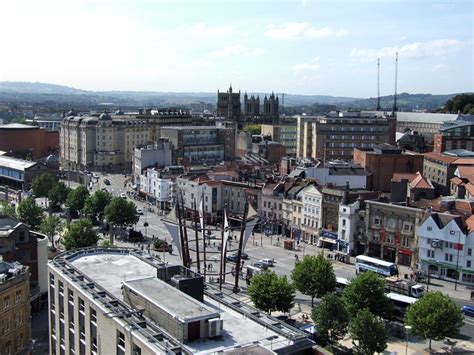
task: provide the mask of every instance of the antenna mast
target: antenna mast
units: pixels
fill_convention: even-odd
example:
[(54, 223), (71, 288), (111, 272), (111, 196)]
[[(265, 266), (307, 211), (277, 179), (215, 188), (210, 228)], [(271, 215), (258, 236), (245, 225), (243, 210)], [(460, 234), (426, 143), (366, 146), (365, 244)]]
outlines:
[(380, 103), (380, 58), (378, 58), (377, 63), (377, 106), (376, 110), (379, 111), (381, 110)]
[(396, 52), (395, 72), (395, 91), (394, 96), (393, 113), (394, 113), (398, 111), (397, 104), (397, 84), (398, 66), (398, 52)]

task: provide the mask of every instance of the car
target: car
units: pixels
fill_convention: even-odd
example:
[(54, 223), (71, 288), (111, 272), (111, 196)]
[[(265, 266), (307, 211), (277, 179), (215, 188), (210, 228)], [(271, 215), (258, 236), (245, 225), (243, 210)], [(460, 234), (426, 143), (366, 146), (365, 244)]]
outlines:
[(136, 211), (137, 215), (143, 215), (144, 214), (143, 209), (139, 208), (137, 208)]
[(226, 261), (233, 262), (235, 263), (237, 260), (237, 255), (233, 254), (229, 255), (226, 256)]
[(103, 181), (105, 185), (111, 186), (109, 185), (111, 185), (110, 180), (106, 179), (103, 180)]
[(245, 260), (248, 260), (249, 258), (248, 254), (246, 252), (242, 251), (241, 254), (241, 258)]
[(127, 197), (125, 193), (121, 193), (120, 196), (121, 198), (126, 199)]
[(259, 260), (259, 262), (265, 264), (270, 267), (272, 267), (274, 265), (273, 260), (274, 259), (270, 259), (266, 258), (267, 259), (263, 259)]
[(254, 266), (264, 270), (267, 270), (268, 268), (269, 267), (265, 264), (261, 262), (256, 262), (252, 265)]
[(462, 308), (462, 312), (465, 316), (474, 317), (474, 306), (464, 305)]

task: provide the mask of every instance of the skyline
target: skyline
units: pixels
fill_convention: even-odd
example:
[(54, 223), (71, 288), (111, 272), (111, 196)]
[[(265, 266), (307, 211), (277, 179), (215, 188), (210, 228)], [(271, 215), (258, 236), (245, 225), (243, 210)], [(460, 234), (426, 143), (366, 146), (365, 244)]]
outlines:
[(0, 81), (23, 81), (53, 83), (86, 90), (109, 91), (212, 92), (225, 91), (231, 82), (233, 89), (250, 92), (283, 92), (291, 94), (372, 97), (377, 96), (377, 58), (380, 58), (380, 96), (391, 95), (394, 91), (395, 52), (399, 52), (398, 92), (443, 94), (474, 91), (473, 72), (473, 4), (469, 1), (440, 2), (416, 1), (366, 1), (362, 3), (315, 1), (250, 2), (246, 1), (158, 1), (142, 0), (133, 2), (104, 0), (43, 1), (39, 4), (31, 0), (0, 4), (0, 30), (6, 34), (3, 45), (11, 55), (0, 56)]

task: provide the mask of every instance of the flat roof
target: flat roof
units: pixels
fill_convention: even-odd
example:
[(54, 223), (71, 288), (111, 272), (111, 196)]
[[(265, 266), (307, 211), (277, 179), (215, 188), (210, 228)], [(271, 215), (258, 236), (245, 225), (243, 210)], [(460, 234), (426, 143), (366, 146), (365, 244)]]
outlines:
[(145, 298), (158, 307), (164, 310), (168, 313), (179, 318), (180, 321), (188, 322), (194, 320), (211, 318), (212, 317), (219, 317), (219, 313), (215, 310), (209, 307), (159, 279), (155, 276), (149, 278), (139, 279), (132, 281), (125, 282), (124, 285), (132, 290), (141, 296)]
[(37, 164), (36, 162), (19, 159), (2, 155), (0, 155), (0, 166), (3, 167), (12, 169), (17, 170), (24, 170), (29, 168)]
[(10, 123), (8, 124), (0, 125), (0, 130), (8, 129), (12, 129), (16, 130), (21, 129), (39, 129), (40, 127), (33, 125), (29, 125), (18, 123)]

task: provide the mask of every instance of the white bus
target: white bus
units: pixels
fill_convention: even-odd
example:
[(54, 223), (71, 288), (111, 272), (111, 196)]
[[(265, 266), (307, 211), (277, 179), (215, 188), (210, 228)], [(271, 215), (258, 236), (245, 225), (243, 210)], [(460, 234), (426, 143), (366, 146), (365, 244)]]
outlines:
[(339, 295), (342, 295), (345, 288), (349, 285), (350, 281), (348, 279), (340, 277), (336, 277), (336, 286), (335, 293)]
[(356, 264), (355, 262), (356, 270), (356, 274), (367, 271), (371, 271), (384, 276), (398, 276), (398, 269), (396, 264), (378, 259), (370, 257), (364, 255), (356, 256)]
[(410, 306), (416, 302), (418, 301), (418, 299), (396, 293), (389, 293), (385, 295), (390, 299), (390, 300), (393, 306), (393, 316), (396, 320), (403, 321), (408, 308)]

